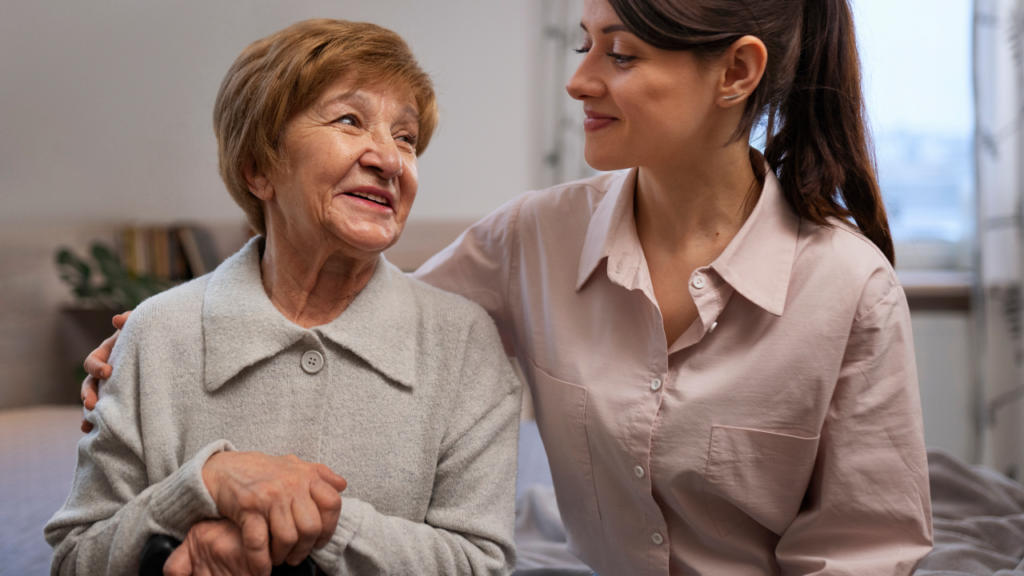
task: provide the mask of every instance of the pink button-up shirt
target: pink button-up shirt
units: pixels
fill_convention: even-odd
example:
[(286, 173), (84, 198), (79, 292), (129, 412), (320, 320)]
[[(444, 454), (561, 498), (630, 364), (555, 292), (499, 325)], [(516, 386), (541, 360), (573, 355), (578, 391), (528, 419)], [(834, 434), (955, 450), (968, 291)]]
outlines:
[(778, 180), (769, 171), (760, 200), (736, 237), (711, 265), (695, 270), (687, 282), (700, 316), (676, 342), (668, 342), (633, 218), (635, 169), (524, 194), (474, 226), (417, 272), (420, 279), (478, 302), (492, 314), (507, 344), (513, 346), (533, 393), (537, 422), (549, 457), (558, 503), (574, 553), (601, 575), (910, 574), (932, 541), (929, 489), (909, 313), (904, 294), (891, 265), (871, 242), (842, 222), (828, 229), (799, 220), (782, 195)]

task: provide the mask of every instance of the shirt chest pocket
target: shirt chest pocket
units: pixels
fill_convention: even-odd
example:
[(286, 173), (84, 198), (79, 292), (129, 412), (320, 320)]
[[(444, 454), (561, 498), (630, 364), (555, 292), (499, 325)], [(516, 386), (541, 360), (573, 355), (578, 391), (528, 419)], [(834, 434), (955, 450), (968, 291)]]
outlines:
[(544, 443), (551, 469), (558, 504), (562, 517), (568, 526), (577, 523), (581, 519), (600, 519), (600, 514), (594, 480), (590, 449), (586, 426), (587, 388), (554, 378), (535, 366), (531, 366), (535, 411), (538, 427)]
[(725, 538), (743, 524), (752, 520), (776, 534), (781, 536), (796, 517), (804, 498), (814, 467), (820, 436), (808, 438), (773, 432), (722, 426), (713, 426), (704, 487), (704, 498), (707, 509), (720, 536)]

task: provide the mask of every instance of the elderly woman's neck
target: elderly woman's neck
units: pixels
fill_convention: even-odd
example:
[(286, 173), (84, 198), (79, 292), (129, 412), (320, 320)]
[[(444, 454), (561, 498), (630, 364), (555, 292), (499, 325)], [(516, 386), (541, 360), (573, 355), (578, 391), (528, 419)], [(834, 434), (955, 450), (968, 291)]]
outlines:
[(373, 274), (378, 260), (376, 255), (350, 255), (328, 247), (323, 243), (308, 246), (300, 246), (288, 241), (267, 237), (261, 259), (261, 272), (264, 289), (277, 310), (290, 321), (305, 328), (310, 328), (328, 323), (340, 316), (369, 281)]

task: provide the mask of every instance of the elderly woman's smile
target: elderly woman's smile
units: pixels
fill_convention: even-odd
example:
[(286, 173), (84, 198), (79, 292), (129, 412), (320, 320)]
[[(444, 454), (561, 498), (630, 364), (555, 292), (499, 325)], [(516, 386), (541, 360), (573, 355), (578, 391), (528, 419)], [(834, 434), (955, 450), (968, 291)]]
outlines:
[(419, 116), (415, 98), (404, 85), (379, 83), (362, 85), (344, 76), (330, 84), (317, 99), (287, 122), (281, 144), (285, 165), (266, 176), (255, 171), (249, 179), (250, 191), (263, 201), (268, 228), (300, 245), (317, 246), (322, 251), (325, 238), (331, 247), (351, 255), (374, 255), (391, 246), (399, 238), (416, 195), (417, 185), (416, 146), (419, 128)]

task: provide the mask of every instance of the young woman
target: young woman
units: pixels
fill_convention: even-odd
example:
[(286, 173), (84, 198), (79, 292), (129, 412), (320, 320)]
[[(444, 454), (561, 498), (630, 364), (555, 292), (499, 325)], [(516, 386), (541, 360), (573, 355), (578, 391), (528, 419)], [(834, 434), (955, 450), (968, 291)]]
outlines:
[[(418, 277), (484, 305), (525, 370), (552, 470), (558, 502), (574, 552), (600, 574), (908, 574), (931, 547), (930, 499), (908, 307), (892, 266), (893, 248), (866, 133), (854, 28), (847, 0), (586, 0), (582, 61), (566, 89), (584, 105), (587, 161), (599, 170), (631, 169), (522, 195), (476, 225), (417, 272)], [(750, 132), (764, 118), (768, 135), (764, 157), (748, 147)], [(86, 364), (95, 376), (105, 372), (103, 347)]]

